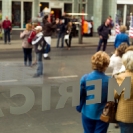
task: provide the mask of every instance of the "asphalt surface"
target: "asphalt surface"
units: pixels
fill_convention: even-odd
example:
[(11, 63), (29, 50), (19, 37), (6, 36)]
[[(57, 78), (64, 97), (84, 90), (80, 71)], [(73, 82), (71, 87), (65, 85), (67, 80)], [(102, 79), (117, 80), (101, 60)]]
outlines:
[[(30, 67), (23, 67), (23, 53), (21, 50), (1, 51), (0, 54), (0, 97), (0, 116), (2, 115), (2, 111), (4, 116), (0, 118), (0, 125), (1, 133), (24, 133), (22, 132), (29, 133), (81, 133), (83, 132), (81, 120), (81, 114), (77, 113), (74, 106), (72, 108), (72, 98), (69, 97), (63, 108), (56, 109), (61, 97), (59, 90), (60, 86), (64, 84), (68, 84), (68, 89), (67, 87), (68, 92), (72, 92), (72, 88), (69, 86), (70, 82), (79, 82), (81, 76), (87, 73), (91, 72), (91, 65), (90, 61), (92, 54), (94, 54), (96, 50), (96, 47), (72, 47), (70, 51), (66, 50), (66, 48), (61, 49), (53, 48), (50, 54), (52, 60), (44, 60), (44, 73), (43, 77), (38, 78), (34, 79), (32, 76), (36, 73), (36, 66)], [(28, 96), (32, 99), (32, 95), (36, 96), (32, 107), (28, 111), (23, 114), (18, 114), (18, 115), (11, 113), (11, 107), (20, 107), (24, 104), (26, 99), (23, 95), (19, 94), (12, 96), (11, 91), (15, 89), (16, 94), (18, 90), (19, 91), (26, 91), (30, 90), (34, 93)], [(120, 133), (119, 129), (115, 129), (113, 124), (111, 123), (107, 133)], [(113, 46), (107, 46), (107, 53), (110, 54), (113, 50)], [(112, 71), (108, 68), (106, 72), (109, 76)], [(48, 108), (49, 106), (49, 110), (41, 110)], [(50, 93), (49, 88), (51, 91)], [(49, 103), (50, 101), (50, 107)]]

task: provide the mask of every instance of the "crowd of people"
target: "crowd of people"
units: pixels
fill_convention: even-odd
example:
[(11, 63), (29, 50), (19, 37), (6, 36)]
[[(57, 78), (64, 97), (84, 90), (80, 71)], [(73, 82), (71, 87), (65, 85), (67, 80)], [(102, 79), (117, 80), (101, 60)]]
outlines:
[[(51, 40), (51, 36), (53, 32), (54, 29), (55, 31), (58, 22), (50, 23), (50, 18), (47, 14), (43, 19), (43, 26), (41, 26), (36, 23), (31, 24), (31, 23), (26, 24), (26, 29), (22, 32), (20, 34), (20, 38), (23, 39), (22, 44), (23, 51), (24, 55), (24, 65), (26, 66), (30, 66), (30, 67), (36, 64), (37, 64), (37, 71), (33, 77), (39, 77), (43, 75), (43, 63), (42, 59), (44, 55), (44, 59), (50, 59), (49, 55), (48, 54), (50, 51)], [(34, 62), (32, 62), (32, 49), (34, 49), (35, 57)]]
[[(101, 119), (101, 115), (107, 102), (108, 87), (109, 79), (114, 77), (117, 82), (120, 86), (126, 77), (131, 77), (131, 90), (130, 99), (125, 99), (124, 96), (125, 90), (124, 87), (121, 93), (118, 93), (115, 89), (114, 94), (114, 100), (118, 100), (118, 104), (116, 112), (115, 117), (117, 123), (115, 123), (115, 127), (120, 128), (121, 133), (133, 133), (133, 110), (132, 112), (133, 104), (133, 64), (133, 46), (130, 46), (129, 37), (126, 33), (126, 31), (127, 27), (123, 25), (120, 26), (120, 33), (116, 35), (115, 41), (114, 44), (114, 52), (111, 56), (111, 57), (104, 51), (106, 51), (107, 41), (109, 37), (110, 34), (111, 36), (111, 29), (114, 25), (112, 20), (108, 17), (105, 22), (98, 27), (99, 41), (98, 47), (97, 48), (97, 52), (92, 56), (91, 60), (92, 68), (92, 72), (88, 73), (83, 76), (82, 77), (80, 81), (80, 102), (79, 106), (76, 107), (77, 111), (81, 113), (82, 115), (82, 123), (84, 131), (84, 133), (107, 133), (109, 122), (102, 121)], [(87, 97), (87, 91), (91, 90), (95, 90), (94, 89), (94, 86), (86, 86), (86, 82), (89, 81), (93, 80), (97, 80), (100, 79), (102, 80), (102, 92), (101, 103), (86, 105), (86, 100), (91, 100), (95, 97), (91, 95)], [(107, 68), (111, 68), (112, 70), (112, 75), (111, 77), (106, 75), (105, 72)], [(101, 49), (103, 43), (103, 48), (101, 52)]]
[[(133, 54), (133, 46), (128, 46), (128, 44), (124, 42), (124, 43), (119, 44), (119, 46), (115, 49), (114, 54), (110, 57), (107, 53), (103, 51), (99, 51), (94, 54), (91, 59), (92, 68), (92, 72), (88, 73), (83, 76), (80, 81), (80, 105), (76, 107), (77, 111), (82, 113), (82, 123), (84, 131), (84, 133), (107, 133), (109, 122), (105, 122), (100, 119), (100, 117), (107, 102), (108, 86), (109, 80), (111, 77), (106, 75), (105, 72), (109, 66), (113, 70), (112, 74), (112, 78), (116, 78), (115, 79), (120, 86), (126, 77), (131, 77), (131, 88), (130, 99), (125, 99), (124, 96), (125, 89), (123, 88), (122, 93), (115, 91), (114, 95), (114, 99), (118, 99), (118, 104), (116, 113), (115, 117), (117, 121), (118, 126), (120, 127), (121, 133), (132, 133), (133, 131), (133, 110), (132, 112), (133, 104)], [(103, 80), (102, 81), (102, 94), (101, 103), (86, 105), (86, 100), (91, 100), (95, 97), (93, 96), (87, 96), (87, 91), (92, 90), (93, 90), (95, 86), (86, 86), (86, 82), (89, 81), (93, 80), (97, 80), (99, 79)], [(97, 88), (95, 88), (95, 89), (99, 89)], [(94, 90), (97, 91), (99, 90)]]
[[(111, 33), (111, 29), (113, 26), (113, 22), (110, 15), (105, 22), (98, 27), (99, 41), (96, 53), (91, 57), (92, 70), (89, 74), (85, 74), (81, 79), (80, 84), (81, 91), (80, 92), (80, 105), (76, 108), (78, 112), (82, 112), (82, 122), (84, 130), (84, 133), (107, 133), (107, 131), (109, 124), (104, 122), (100, 120), (100, 116), (102, 113), (104, 107), (107, 102), (108, 84), (110, 77), (104, 74), (108, 67), (112, 68), (113, 72), (112, 73), (112, 77), (114, 77), (120, 86), (125, 77), (131, 77), (131, 92), (130, 99), (124, 99), (124, 89), (120, 95), (115, 91), (114, 99), (119, 99), (118, 104), (116, 115), (116, 120), (117, 120), (121, 130), (121, 133), (133, 133), (133, 87), (133, 46), (129, 46), (130, 44), (128, 35), (124, 32), (126, 32), (126, 26), (120, 25), (120, 34), (117, 35), (114, 44), (114, 54), (110, 57), (106, 52), (107, 41)], [(70, 50), (72, 38), (74, 33), (73, 32), (73, 22), (69, 21), (64, 18), (56, 19), (56, 21), (51, 23), (49, 15), (45, 15), (42, 20), (42, 25), (38, 25), (37, 23), (27, 23), (24, 31), (20, 33), (20, 37), (22, 40), (22, 46), (24, 57), (24, 66), (32, 66), (37, 64), (37, 71), (33, 77), (39, 77), (43, 75), (43, 59), (50, 59), (49, 54), (51, 47), (51, 37), (54, 32), (57, 32), (57, 43), (56, 47), (59, 48), (59, 47), (63, 48), (65, 42), (68, 50)], [(95, 86), (86, 86), (86, 82), (92, 80), (97, 80), (102, 79), (102, 94), (101, 103), (86, 105), (86, 100), (90, 100), (93, 99), (93, 96), (88, 97), (86, 94), (88, 90), (93, 90)], [(4, 29), (5, 43), (10, 43), (10, 39), (11, 23), (7, 16), (2, 25)], [(32, 59), (32, 52), (34, 49), (34, 62)], [(102, 43), (103, 44), (103, 48), (101, 52)], [(61, 40), (61, 46), (60, 43), (60, 38)]]
[[(27, 23), (26, 25), (26, 29), (22, 32), (20, 33), (20, 37), (22, 40), (22, 45), (24, 56), (24, 66), (30, 66), (30, 67), (36, 64), (37, 64), (37, 71), (33, 77), (41, 77), (39, 76), (43, 75), (43, 69), (42, 58), (46, 59), (47, 60), (51, 59), (49, 55), (49, 53), (51, 50), (51, 42), (53, 33), (57, 32), (57, 48), (61, 47), (61, 48), (65, 47), (64, 46), (64, 41), (66, 44), (66, 46), (68, 50), (70, 50), (72, 37), (73, 35), (72, 31), (73, 23), (68, 20), (67, 18), (63, 18), (57, 19), (53, 22), (52, 23), (49, 15), (45, 15), (42, 19), (42, 23), (41, 25), (37, 23)], [(32, 53), (33, 49), (35, 54), (34, 61), (32, 61)], [(60, 45), (60, 38), (61, 40), (61, 46)]]

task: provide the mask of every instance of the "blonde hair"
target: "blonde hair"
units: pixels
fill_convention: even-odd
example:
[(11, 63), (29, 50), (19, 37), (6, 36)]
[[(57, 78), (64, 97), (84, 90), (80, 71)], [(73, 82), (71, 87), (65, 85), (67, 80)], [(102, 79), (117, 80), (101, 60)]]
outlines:
[(36, 28), (35, 27), (39, 25), (37, 23), (33, 23), (32, 26), (32, 27)]
[(125, 33), (127, 29), (127, 27), (123, 25), (120, 26), (120, 31), (121, 33)]
[(94, 70), (97, 70), (101, 72), (105, 72), (105, 71), (108, 66), (110, 62), (110, 58), (108, 54), (106, 52), (100, 51), (96, 53), (92, 56), (91, 60), (92, 66), (93, 71)]
[(117, 49), (116, 48), (117, 52), (117, 56), (122, 57), (125, 52), (125, 51), (128, 47), (127, 43), (121, 43)]
[(132, 51), (133, 51), (133, 46), (129, 46), (125, 51), (125, 52)]
[(128, 70), (133, 72), (133, 51), (128, 51), (123, 55), (122, 60), (124, 65), (127, 71)]
[(32, 26), (29, 22), (27, 25), (26, 23), (26, 30), (31, 31), (32, 30)]

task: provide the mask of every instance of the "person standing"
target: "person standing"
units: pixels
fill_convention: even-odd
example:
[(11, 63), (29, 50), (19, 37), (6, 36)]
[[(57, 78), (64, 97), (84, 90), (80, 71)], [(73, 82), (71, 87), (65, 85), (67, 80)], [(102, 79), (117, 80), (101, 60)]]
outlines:
[(30, 34), (32, 29), (32, 25), (30, 24), (26, 24), (26, 30), (24, 30), (24, 31), (20, 33), (20, 38), (23, 39), (22, 44), (23, 51), (24, 55), (24, 65), (27, 66), (27, 58), (29, 61), (28, 67), (29, 66), (33, 65), (32, 64), (32, 46), (30, 43), (29, 45), (28, 38)]
[(61, 47), (62, 49), (64, 46), (64, 37), (66, 29), (65, 30), (65, 25), (60, 18), (60, 22), (58, 30), (59, 34), (58, 32), (57, 46), (58, 49), (60, 40), (61, 37), (61, 44), (62, 42)]
[(10, 45), (10, 34), (12, 27), (11, 28), (12, 24), (11, 22), (8, 18), (8, 17), (7, 15), (4, 21), (3, 20), (2, 26), (4, 30), (4, 42), (6, 45), (7, 41), (7, 36), (8, 38), (8, 42)]
[(72, 37), (72, 22), (69, 22), (67, 26), (66, 33), (66, 35), (64, 35), (69, 37), (67, 38), (65, 38), (65, 42), (67, 46), (68, 50), (70, 50)]
[(130, 45), (129, 40), (129, 36), (125, 33), (127, 28), (126, 26), (122, 25), (120, 27), (120, 34), (117, 34), (114, 44), (114, 47), (115, 49), (118, 48), (121, 43), (128, 43), (126, 44)]
[[(92, 69), (93, 69), (92, 72), (88, 73), (83, 76), (82, 77), (80, 81), (80, 105), (76, 107), (77, 111), (81, 113), (82, 115), (82, 124), (84, 129), (84, 133), (107, 133), (107, 128), (108, 130), (109, 123), (102, 122), (100, 119), (100, 117), (107, 101), (108, 88), (109, 76), (105, 75), (105, 72), (108, 66), (110, 61), (110, 57), (105, 52), (101, 51), (99, 51), (93, 55), (91, 59)], [(87, 86), (87, 82), (93, 80), (102, 80), (102, 85), (101, 83), (102, 91), (97, 88), (97, 93), (101, 91), (102, 92), (101, 103), (96, 103), (87, 105), (86, 102), (86, 100), (90, 100), (91, 101), (94, 97), (94, 95), (92, 95), (88, 96), (87, 93), (88, 92), (92, 90), (96, 89), (93, 85)]]
[(122, 57), (128, 47), (127, 43), (121, 43), (117, 49), (116, 49), (114, 54), (111, 56), (110, 61), (109, 67), (113, 69), (112, 77), (113, 76), (117, 74), (120, 73), (120, 69), (121, 69), (123, 64), (122, 61)]
[(64, 23), (65, 27), (67, 27), (67, 25), (70, 21), (69, 17), (67, 17), (67, 13), (65, 11), (61, 17), (62, 23)]
[[(115, 99), (119, 100), (118, 101), (118, 104), (116, 114), (116, 120), (118, 121), (120, 128), (120, 133), (133, 133), (133, 109), (132, 111), (133, 107), (133, 51), (129, 51), (131, 50), (127, 51), (122, 57), (122, 60), (123, 64), (125, 67), (125, 72), (121, 73), (120, 74), (116, 76), (116, 80), (119, 86), (122, 84), (126, 77), (130, 77), (131, 78), (130, 82), (131, 80), (131, 87), (129, 88), (130, 90), (130, 98), (128, 98), (128, 99), (124, 97), (125, 93), (125, 89), (124, 89), (120, 92), (118, 93), (115, 89)], [(128, 89), (127, 87), (126, 89)]]
[(57, 24), (56, 26), (57, 22), (58, 21), (51, 23), (50, 20), (50, 16), (46, 15), (45, 17), (44, 15), (43, 22), (43, 33), (46, 43), (47, 43), (45, 52), (44, 53), (44, 59), (50, 59), (49, 55), (47, 54), (50, 52), (51, 48), (51, 37), (54, 32), (55, 31), (56, 31)]
[(97, 49), (97, 51), (101, 51), (100, 50), (103, 42), (103, 51), (107, 50), (106, 49), (107, 43), (107, 41), (109, 37), (109, 33), (111, 36), (111, 30), (109, 26), (110, 26), (110, 21), (108, 18), (105, 22), (105, 23), (98, 27), (98, 29), (99, 39), (100, 37), (99, 42)]
[(35, 73), (33, 77), (35, 78), (39, 77), (43, 75), (43, 62), (42, 58), (44, 50), (45, 44), (46, 46), (46, 40), (45, 42), (44, 36), (42, 32), (42, 26), (38, 26), (35, 28), (37, 35), (36, 33), (36, 37), (33, 39), (32, 44), (33, 46), (34, 44), (37, 59), (37, 70), (36, 75)]

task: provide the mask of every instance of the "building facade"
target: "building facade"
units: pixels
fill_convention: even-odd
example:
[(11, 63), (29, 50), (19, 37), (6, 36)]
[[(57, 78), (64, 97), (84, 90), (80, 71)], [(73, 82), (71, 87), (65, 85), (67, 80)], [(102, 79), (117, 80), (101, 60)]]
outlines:
[[(2, 20), (4, 20), (5, 16), (9, 16), (10, 20), (12, 20), (13, 26), (13, 30), (21, 30), (25, 28), (25, 24), (31, 21), (32, 18), (37, 17), (38, 13), (40, 12), (46, 7), (53, 11), (56, 18), (61, 16), (63, 12), (71, 12), (78, 13), (79, 11), (80, 4), (81, 0), (0, 0), (0, 10), (2, 10)], [(84, 12), (88, 14), (89, 15), (85, 16), (85, 19), (89, 20), (93, 20), (94, 24), (94, 32), (97, 32), (97, 28), (110, 14), (115, 21), (115, 19), (116, 14), (118, 14), (119, 20), (120, 23), (125, 25), (129, 27), (130, 15), (131, 12), (133, 12), (133, 1), (131, 0), (82, 0), (83, 7), (82, 5), (82, 7)]]

